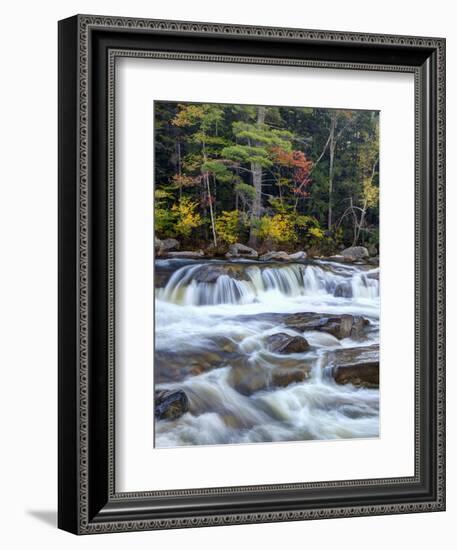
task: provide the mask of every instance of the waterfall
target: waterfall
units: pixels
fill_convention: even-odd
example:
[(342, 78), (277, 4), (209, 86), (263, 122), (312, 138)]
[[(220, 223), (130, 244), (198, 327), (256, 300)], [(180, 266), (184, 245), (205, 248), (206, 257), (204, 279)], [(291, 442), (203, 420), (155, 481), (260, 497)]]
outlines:
[(256, 302), (270, 292), (285, 297), (290, 297), (327, 295), (340, 298), (373, 299), (379, 295), (379, 283), (377, 279), (368, 277), (369, 272), (359, 272), (350, 267), (346, 269), (339, 267), (334, 270), (328, 267), (324, 269), (318, 265), (310, 265), (296, 264), (259, 266), (250, 264), (246, 264), (236, 277), (229, 270), (231, 264), (213, 264), (219, 267), (228, 266), (227, 275), (223, 272), (218, 274), (214, 281), (208, 282), (201, 280), (202, 269), (207, 269), (208, 264), (197, 263), (183, 266), (176, 271), (163, 289), (157, 289), (156, 296), (158, 300), (180, 305), (192, 305), (196, 306), (226, 304), (247, 304)]
[(373, 278), (368, 278), (367, 274), (363, 273), (356, 273), (353, 277), (351, 283), (352, 287), (353, 297), (356, 299), (364, 298), (365, 299), (371, 299), (376, 298), (379, 294), (379, 281)]

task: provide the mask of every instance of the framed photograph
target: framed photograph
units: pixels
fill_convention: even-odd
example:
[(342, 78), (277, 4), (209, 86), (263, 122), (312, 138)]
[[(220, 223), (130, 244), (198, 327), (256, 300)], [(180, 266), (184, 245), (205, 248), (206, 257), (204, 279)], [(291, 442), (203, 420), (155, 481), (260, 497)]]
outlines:
[(444, 234), (445, 132), (445, 39), (79, 15), (59, 21), (59, 528), (81, 534), (435, 511), (445, 510)]

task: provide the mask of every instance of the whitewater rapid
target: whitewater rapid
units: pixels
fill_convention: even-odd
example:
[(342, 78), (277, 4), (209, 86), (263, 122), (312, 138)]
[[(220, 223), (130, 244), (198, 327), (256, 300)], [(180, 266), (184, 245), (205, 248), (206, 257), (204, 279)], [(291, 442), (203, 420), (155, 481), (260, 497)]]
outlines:
[[(189, 411), (176, 420), (155, 421), (155, 447), (164, 447), (326, 439), (340, 439), (377, 437), (379, 433), (379, 389), (356, 388), (350, 384), (338, 385), (328, 373), (331, 366), (329, 353), (334, 350), (372, 345), (379, 343), (379, 271), (360, 266), (323, 262), (283, 264), (266, 264), (242, 262), (157, 260), (156, 271), (167, 270), (171, 274), (163, 287), (156, 289), (155, 312), (155, 389), (183, 389), (189, 400)], [(361, 315), (370, 322), (364, 338), (345, 338), (340, 340), (328, 333), (313, 331), (298, 333), (307, 339), (311, 348), (305, 352), (282, 355), (272, 352), (265, 343), (267, 337), (278, 332), (295, 336), (297, 331), (281, 324), (281, 315), (304, 312)], [(279, 367), (294, 368), (309, 365), (310, 375), (306, 380), (283, 387), (271, 386), (272, 371)], [(249, 395), (238, 392), (233, 383), (234, 368), (265, 378), (265, 386)], [(221, 266), (225, 269), (233, 266), (237, 271), (211, 279), (205, 274), (208, 267)]]

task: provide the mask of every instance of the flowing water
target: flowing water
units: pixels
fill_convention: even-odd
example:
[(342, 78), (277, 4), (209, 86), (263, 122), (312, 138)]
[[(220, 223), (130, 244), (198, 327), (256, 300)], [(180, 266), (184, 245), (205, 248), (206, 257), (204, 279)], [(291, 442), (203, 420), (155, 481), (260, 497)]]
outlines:
[[(156, 275), (166, 274), (164, 287), (156, 289), (155, 312), (155, 389), (184, 390), (189, 400), (189, 411), (176, 420), (155, 420), (155, 447), (347, 438), (377, 437), (379, 428), (379, 390), (336, 384), (331, 375), (333, 350), (362, 347), (377, 344), (379, 340), (379, 285), (376, 271), (366, 267), (320, 261), (282, 264), (241, 261), (186, 261), (173, 259), (156, 261)], [(290, 314), (305, 312), (330, 315), (348, 314), (362, 316), (370, 322), (362, 337), (338, 339), (331, 334), (314, 330), (301, 332), (286, 325), (283, 320)], [(266, 343), (267, 337), (278, 332), (304, 336), (311, 346), (306, 352), (286, 354), (274, 353)], [(307, 373), (287, 385), (274, 383), (278, 368), (281, 373), (292, 370)]]

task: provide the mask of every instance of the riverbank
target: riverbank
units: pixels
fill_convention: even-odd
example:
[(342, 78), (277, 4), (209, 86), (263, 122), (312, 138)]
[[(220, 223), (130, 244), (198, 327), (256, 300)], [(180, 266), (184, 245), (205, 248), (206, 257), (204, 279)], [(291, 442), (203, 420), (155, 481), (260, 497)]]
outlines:
[(350, 264), (379, 266), (379, 260), (378, 249), (373, 246), (370, 250), (362, 246), (352, 246), (330, 255), (323, 255), (314, 249), (302, 250), (270, 250), (264, 246), (258, 250), (241, 243), (235, 243), (225, 247), (217, 248), (211, 247), (195, 249), (182, 249), (179, 241), (171, 238), (161, 240), (155, 237), (155, 251), (156, 257), (195, 259), (237, 259), (241, 258), (262, 261), (298, 262), (308, 259), (324, 260)]

